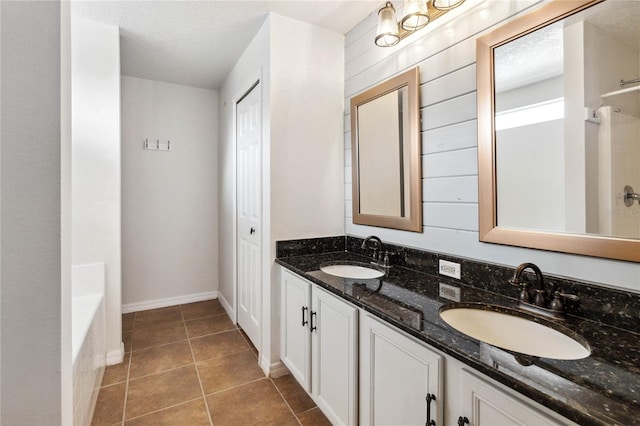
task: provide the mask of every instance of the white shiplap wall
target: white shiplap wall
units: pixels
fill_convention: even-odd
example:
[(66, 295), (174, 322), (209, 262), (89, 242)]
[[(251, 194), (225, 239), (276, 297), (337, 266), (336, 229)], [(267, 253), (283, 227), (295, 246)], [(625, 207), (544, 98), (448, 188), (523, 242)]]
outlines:
[[(345, 50), (345, 227), (347, 234), (362, 237), (373, 233), (388, 242), (511, 266), (527, 261), (537, 263), (544, 272), (640, 291), (640, 268), (638, 264), (482, 243), (478, 241), (477, 145), (475, 53), (476, 38), (506, 21), (538, 6), (539, 1), (468, 0), (464, 5), (392, 48), (383, 49), (374, 45), (376, 14), (372, 14), (347, 34)], [(423, 234), (357, 225), (352, 223), (351, 136), (349, 98), (413, 66), (420, 66), (420, 96), (422, 127)]]

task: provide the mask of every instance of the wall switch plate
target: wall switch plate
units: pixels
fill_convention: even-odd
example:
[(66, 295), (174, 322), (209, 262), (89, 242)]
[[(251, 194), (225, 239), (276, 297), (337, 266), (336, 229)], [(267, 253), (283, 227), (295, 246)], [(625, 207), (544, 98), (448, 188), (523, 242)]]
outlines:
[(460, 297), (461, 295), (461, 288), (453, 286), (442, 283), (439, 283), (439, 296), (443, 298), (458, 302), (462, 299)]
[(459, 263), (452, 262), (440, 259), (439, 260), (439, 274), (447, 276), (458, 279), (462, 278), (461, 277), (461, 269)]

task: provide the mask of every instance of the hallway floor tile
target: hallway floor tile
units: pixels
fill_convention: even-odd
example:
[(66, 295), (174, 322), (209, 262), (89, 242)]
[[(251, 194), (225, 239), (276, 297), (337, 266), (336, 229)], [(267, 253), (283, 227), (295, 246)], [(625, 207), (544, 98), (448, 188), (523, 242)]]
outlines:
[(168, 425), (172, 426), (225, 425), (330, 425), (330, 423), (292, 376), (285, 376), (273, 379), (265, 377), (258, 364), (257, 352), (244, 333), (231, 322), (217, 299), (127, 314), (123, 315), (122, 326), (126, 353), (122, 364), (107, 367), (99, 394), (92, 425), (101, 426)]

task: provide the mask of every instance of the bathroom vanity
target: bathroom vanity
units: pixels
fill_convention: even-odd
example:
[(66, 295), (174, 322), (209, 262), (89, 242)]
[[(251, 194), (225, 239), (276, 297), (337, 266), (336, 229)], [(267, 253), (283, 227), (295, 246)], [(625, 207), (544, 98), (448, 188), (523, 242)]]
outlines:
[[(451, 302), (439, 296), (439, 283), (460, 287), (460, 301), (515, 307), (518, 290), (501, 278), (514, 271), (497, 265), (480, 267), (495, 277), (481, 285), (466, 283), (429, 273), (435, 254), (425, 252), (420, 261), (415, 250), (389, 246), (394, 253), (392, 266), (382, 278), (345, 278), (324, 273), (320, 267), (332, 263), (369, 262), (369, 258), (352, 251), (336, 250), (336, 242), (311, 241), (312, 250), (300, 240), (293, 242), (279, 242), (277, 263), (281, 265), (281, 357), (286, 366), (334, 424), (407, 424), (452, 425), (541, 424), (584, 425), (638, 424), (640, 385), (640, 346), (637, 333), (620, 328), (619, 323), (586, 318), (571, 314), (559, 322), (585, 339), (592, 353), (587, 358), (575, 360), (536, 358), (516, 361), (514, 354), (466, 336), (446, 324), (439, 316), (439, 308)], [(345, 241), (345, 248), (356, 248), (362, 240), (350, 237), (338, 237)], [(583, 290), (586, 306), (592, 303), (593, 285)], [(565, 286), (561, 278), (547, 277), (552, 282)], [(409, 257), (416, 269), (407, 268)], [(569, 312), (582, 312), (574, 305)]]

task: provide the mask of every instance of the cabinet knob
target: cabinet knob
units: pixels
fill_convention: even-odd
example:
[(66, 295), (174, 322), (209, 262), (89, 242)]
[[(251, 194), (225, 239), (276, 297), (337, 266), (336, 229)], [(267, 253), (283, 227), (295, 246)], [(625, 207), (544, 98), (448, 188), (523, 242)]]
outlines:
[(464, 426), (465, 424), (469, 424), (469, 419), (466, 417), (460, 416), (458, 419), (458, 426)]

